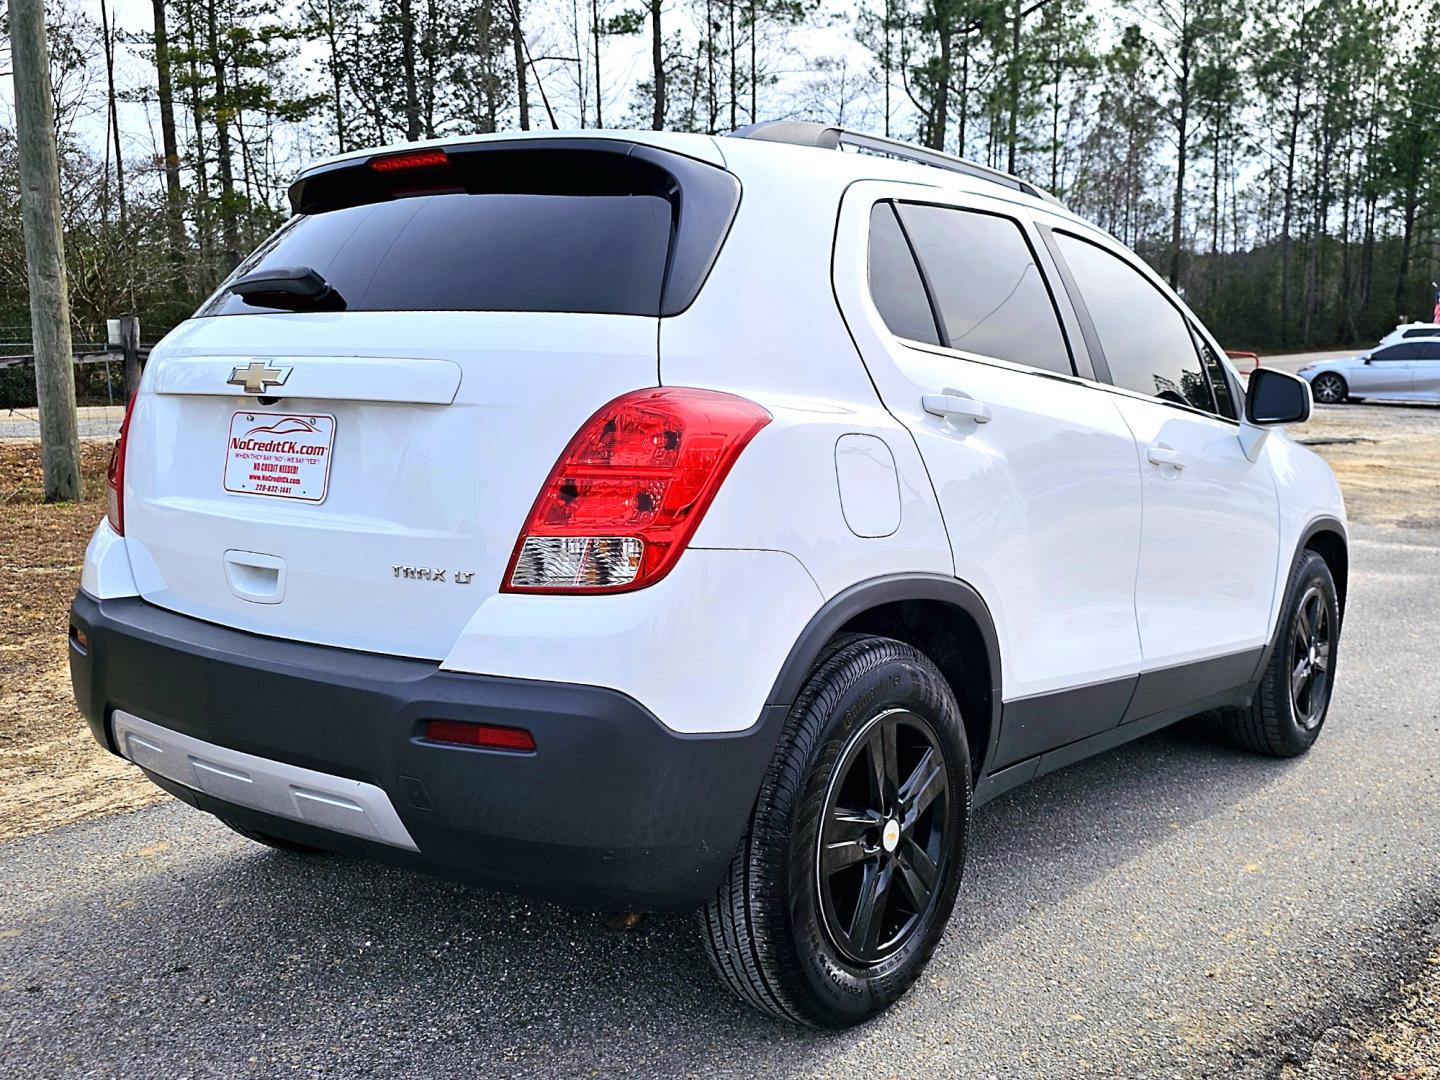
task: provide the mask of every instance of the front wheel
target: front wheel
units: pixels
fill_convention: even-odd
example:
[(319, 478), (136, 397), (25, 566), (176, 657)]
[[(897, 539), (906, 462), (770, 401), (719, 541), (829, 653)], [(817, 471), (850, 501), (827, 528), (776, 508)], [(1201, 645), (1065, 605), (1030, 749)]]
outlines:
[(1294, 757), (1306, 752), (1317, 738), (1325, 720), (1334, 683), (1340, 631), (1340, 614), (1335, 584), (1327, 563), (1318, 553), (1303, 551), (1291, 574), (1275, 642), (1262, 680), (1249, 707), (1225, 711), (1223, 717), (1232, 739), (1244, 749), (1271, 756)]
[(972, 794), (969, 752), (959, 708), (944, 677), (927, 657), (904, 643), (887, 638), (851, 636), (819, 662), (794, 706), (761, 790), (748, 831), (723, 884), (704, 911), (706, 949), (718, 974), (742, 1000), (781, 1018), (832, 1029), (856, 1024), (886, 1008), (915, 982), (937, 945), (954, 903), (963, 867)]
[(1316, 377), (1311, 384), (1313, 396), (1316, 401), (1323, 404), (1337, 404), (1342, 403), (1348, 398), (1348, 385), (1342, 376), (1332, 373), (1325, 373)]

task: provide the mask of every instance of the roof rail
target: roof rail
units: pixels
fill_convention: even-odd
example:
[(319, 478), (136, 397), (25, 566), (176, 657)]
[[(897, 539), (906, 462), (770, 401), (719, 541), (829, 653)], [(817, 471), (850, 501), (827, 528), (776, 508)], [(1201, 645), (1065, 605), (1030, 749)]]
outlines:
[(845, 129), (837, 126), (805, 121), (780, 120), (756, 123), (738, 128), (728, 134), (732, 137), (753, 139), (836, 150), (852, 147), (861, 152), (903, 160), (938, 168), (994, 183), (1060, 205), (1059, 200), (1048, 192), (1015, 176), (963, 158), (898, 140)]

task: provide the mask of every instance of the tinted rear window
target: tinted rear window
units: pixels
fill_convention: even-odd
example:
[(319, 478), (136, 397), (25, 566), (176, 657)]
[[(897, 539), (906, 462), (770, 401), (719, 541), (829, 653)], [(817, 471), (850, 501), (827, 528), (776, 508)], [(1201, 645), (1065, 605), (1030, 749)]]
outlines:
[[(242, 263), (232, 279), (259, 271), (306, 267), (319, 273), (349, 311), (447, 310), (577, 312), (640, 315), (674, 314), (693, 298), (718, 251), (739, 199), (738, 183), (725, 170), (646, 147), (609, 147), (597, 143), (578, 149), (560, 143), (540, 148), (456, 147), (435, 166), (377, 170), (365, 159), (322, 170), (297, 182), (291, 198), (299, 213)], [(208, 316), (283, 310), (221, 289), (197, 314)]]
[[(295, 217), (242, 265), (240, 274), (273, 267), (310, 266), (322, 275), (351, 311), (444, 310), (557, 311), (657, 315), (669, 243), (671, 207), (665, 198), (648, 195), (599, 196), (434, 194)], [(227, 292), (203, 314), (255, 313), (257, 307)]]

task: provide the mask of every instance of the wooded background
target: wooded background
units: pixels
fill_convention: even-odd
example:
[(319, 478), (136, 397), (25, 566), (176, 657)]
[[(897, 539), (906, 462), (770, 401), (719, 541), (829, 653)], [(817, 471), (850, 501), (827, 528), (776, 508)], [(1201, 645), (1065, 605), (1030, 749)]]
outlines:
[[(302, 165), (336, 151), (416, 139), (521, 128), (638, 127), (721, 133), (758, 119), (809, 118), (914, 140), (1021, 174), (1129, 243), (1174, 283), (1227, 346), (1251, 349), (1373, 341), (1403, 316), (1427, 320), (1433, 310), (1440, 190), (1440, 66), (1432, 39), (1440, 21), (1439, 0), (811, 0), (161, 0), (66, 0), (47, 5), (75, 338), (103, 341), (105, 318), (136, 312), (148, 341), (187, 316), (237, 261), (288, 215), (284, 190)], [(0, 340), (29, 332), (12, 115), (0, 109)]]

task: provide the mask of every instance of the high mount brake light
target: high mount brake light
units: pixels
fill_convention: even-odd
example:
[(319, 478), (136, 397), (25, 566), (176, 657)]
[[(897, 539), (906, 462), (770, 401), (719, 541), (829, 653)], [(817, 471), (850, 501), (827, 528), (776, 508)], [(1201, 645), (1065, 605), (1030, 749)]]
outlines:
[(390, 172), (409, 169), (444, 166), (449, 164), (448, 154), (442, 149), (434, 149), (403, 152), (378, 157), (370, 160), (368, 164), (370, 169), (379, 172)]
[(740, 452), (772, 416), (759, 405), (734, 395), (693, 388), (655, 388), (625, 394), (599, 409), (576, 433), (544, 483), (519, 536), (501, 587), (502, 592), (611, 593), (639, 589), (660, 580), (673, 568)]
[(107, 520), (117, 534), (124, 536), (124, 481), (127, 438), (138, 393), (132, 396), (127, 404), (117, 440), (113, 446), (107, 470)]

